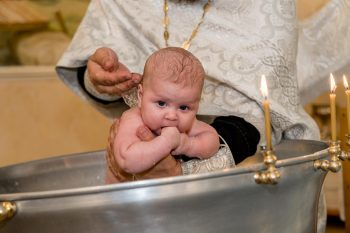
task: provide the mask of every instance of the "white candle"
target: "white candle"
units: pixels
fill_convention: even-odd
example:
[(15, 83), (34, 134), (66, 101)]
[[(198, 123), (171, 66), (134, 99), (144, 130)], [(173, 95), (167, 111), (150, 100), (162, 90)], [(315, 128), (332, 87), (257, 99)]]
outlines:
[(270, 111), (268, 97), (268, 92), (267, 85), (265, 77), (265, 75), (262, 75), (261, 80), (261, 91), (264, 98), (263, 103), (264, 114), (265, 122), (265, 130), (266, 144), (266, 148), (267, 150), (271, 150), (272, 149), (271, 130), (270, 115)]
[(331, 137), (332, 141), (336, 141), (336, 96), (335, 91), (336, 87), (333, 75), (331, 73), (330, 75), (331, 91), (330, 95), (330, 99), (331, 117)]
[(344, 86), (346, 90), (345, 89), (346, 97), (346, 101), (347, 105), (346, 109), (347, 113), (347, 125), (348, 129), (347, 133), (350, 134), (350, 92), (349, 87), (346, 76), (344, 74), (343, 76), (343, 80)]

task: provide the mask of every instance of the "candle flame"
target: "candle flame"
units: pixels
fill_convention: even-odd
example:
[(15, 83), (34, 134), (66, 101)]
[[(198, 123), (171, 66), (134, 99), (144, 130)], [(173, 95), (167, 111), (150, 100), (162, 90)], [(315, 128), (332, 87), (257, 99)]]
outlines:
[(260, 89), (264, 98), (267, 98), (268, 96), (268, 92), (266, 80), (265, 75), (262, 75), (261, 78), (261, 85)]
[(348, 91), (349, 87), (348, 82), (347, 83), (347, 78), (344, 74), (343, 76), (343, 80), (344, 86)]
[(335, 93), (335, 90), (337, 86), (336, 86), (334, 78), (331, 72), (330, 77), (330, 81), (331, 89), (331, 93)]

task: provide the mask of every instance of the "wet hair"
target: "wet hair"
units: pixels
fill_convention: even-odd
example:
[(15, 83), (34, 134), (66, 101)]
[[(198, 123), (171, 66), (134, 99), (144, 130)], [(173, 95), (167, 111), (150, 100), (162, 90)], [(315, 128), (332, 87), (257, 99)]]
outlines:
[(190, 85), (192, 87), (195, 85), (199, 85), (202, 89), (205, 75), (204, 69), (201, 63), (193, 54), (186, 50), (181, 48), (175, 47), (168, 47), (159, 50), (153, 53), (147, 60), (144, 68), (143, 79), (143, 83), (147, 82), (147, 79), (152, 78), (155, 76), (164, 78), (178, 84), (182, 84), (184, 86)]

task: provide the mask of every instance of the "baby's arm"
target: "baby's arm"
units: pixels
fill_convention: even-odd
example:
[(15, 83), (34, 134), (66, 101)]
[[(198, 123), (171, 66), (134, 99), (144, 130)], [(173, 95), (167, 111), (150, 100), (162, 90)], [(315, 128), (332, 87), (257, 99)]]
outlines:
[(201, 121), (196, 120), (191, 130), (188, 134), (181, 133), (180, 141), (180, 145), (172, 152), (173, 155), (177, 155), (181, 154), (185, 155), (189, 157), (197, 157), (203, 159), (208, 158), (216, 154), (220, 146), (219, 137), (215, 129), (211, 126)]
[(143, 172), (154, 166), (158, 162), (165, 157), (170, 154), (171, 151), (178, 146), (180, 139), (180, 134), (176, 128), (172, 127), (164, 128), (161, 133), (161, 135), (156, 137), (150, 141), (141, 141), (136, 135), (137, 128), (143, 124), (141, 117), (137, 114), (140, 113), (135, 109), (133, 109), (128, 112), (124, 113), (120, 121), (119, 129), (115, 139), (114, 148), (113, 148), (116, 159), (120, 168), (129, 173), (134, 174)]

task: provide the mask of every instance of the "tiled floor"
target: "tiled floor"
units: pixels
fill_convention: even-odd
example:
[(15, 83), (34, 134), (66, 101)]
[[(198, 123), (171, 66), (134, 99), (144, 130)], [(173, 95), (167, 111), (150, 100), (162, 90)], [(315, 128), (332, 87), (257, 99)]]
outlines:
[(345, 227), (345, 223), (342, 221), (337, 217), (328, 217), (327, 220), (327, 224), (326, 233), (346, 233)]

